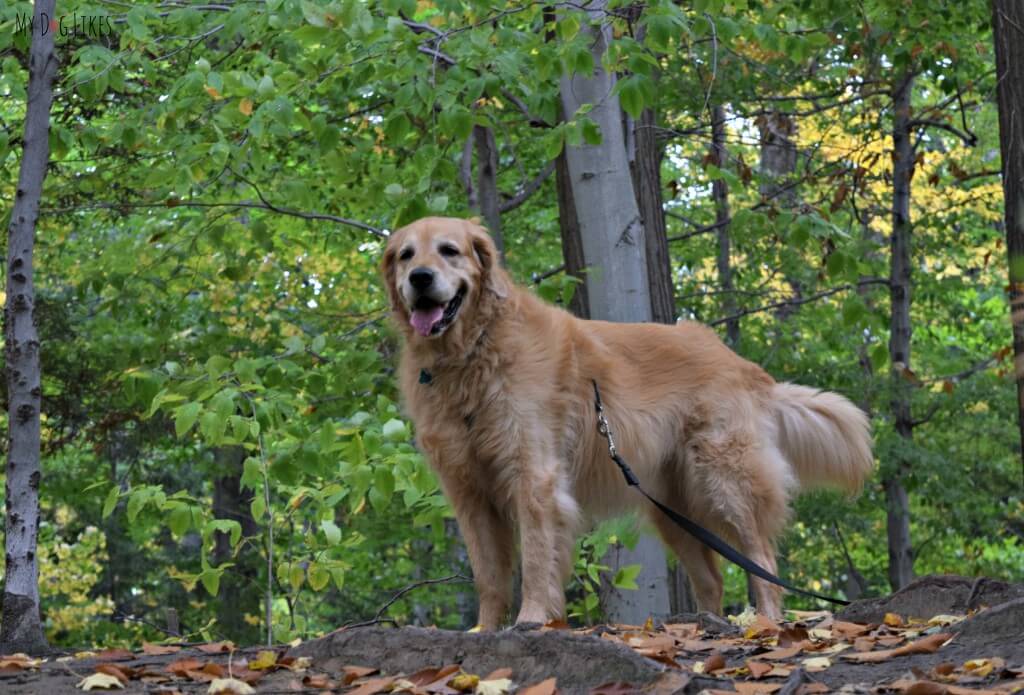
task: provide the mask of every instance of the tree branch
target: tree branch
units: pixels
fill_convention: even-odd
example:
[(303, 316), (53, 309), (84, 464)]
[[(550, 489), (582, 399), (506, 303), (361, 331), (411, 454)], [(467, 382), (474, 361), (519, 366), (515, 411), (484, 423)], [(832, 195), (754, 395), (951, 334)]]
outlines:
[(303, 219), (327, 221), (364, 230), (382, 238), (387, 236), (382, 230), (362, 222), (330, 214), (293, 210), (262, 202), (243, 201), (233, 202), (219, 202), (187, 201), (175, 199), (170, 199), (162, 203), (137, 203), (99, 202), (61, 208), (40, 208), (40, 214), (54, 215), (87, 210), (107, 209), (120, 211), (134, 209), (152, 209), (181, 207), (192, 208), (236, 208), (268, 210), (276, 213)]
[(513, 210), (522, 205), (550, 176), (555, 169), (556, 162), (551, 160), (537, 176), (521, 188), (521, 190), (514, 196), (510, 198), (500, 206), (500, 212), (503, 213)]
[(809, 303), (842, 292), (856, 289), (863, 286), (872, 285), (888, 285), (890, 280), (883, 278), (868, 278), (853, 284), (844, 285), (817, 293), (800, 299), (788, 299), (741, 311), (735, 314), (717, 319), (706, 324), (710, 326), (716, 326), (738, 318), (750, 315), (784, 307), (794, 307)]
[(977, 144), (977, 136), (973, 133), (962, 131), (954, 126), (939, 120), (929, 119), (916, 119), (909, 122), (908, 127), (909, 131), (918, 128), (926, 128), (931, 127), (947, 131), (953, 134), (963, 141), (966, 146), (973, 147)]

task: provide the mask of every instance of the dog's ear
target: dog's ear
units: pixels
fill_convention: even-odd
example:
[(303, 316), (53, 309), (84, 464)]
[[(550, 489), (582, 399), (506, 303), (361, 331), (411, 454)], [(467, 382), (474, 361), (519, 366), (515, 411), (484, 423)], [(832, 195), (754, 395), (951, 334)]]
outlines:
[(472, 245), (481, 269), (481, 280), (483, 287), (492, 292), (500, 298), (504, 298), (509, 294), (508, 281), (500, 265), (499, 253), (492, 239), (486, 229), (475, 224), (472, 233)]
[(397, 285), (395, 267), (396, 250), (392, 245), (388, 245), (383, 256), (380, 268), (382, 277), (388, 296), (390, 305), (392, 310), (398, 312), (404, 312), (404, 306), (400, 297)]

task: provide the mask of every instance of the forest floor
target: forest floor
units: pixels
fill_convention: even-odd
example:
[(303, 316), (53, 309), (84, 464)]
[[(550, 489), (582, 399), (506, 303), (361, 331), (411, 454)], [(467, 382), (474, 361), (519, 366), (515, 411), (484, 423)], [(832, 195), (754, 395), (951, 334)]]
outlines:
[(726, 692), (801, 695), (830, 692), (936, 694), (1024, 692), (1024, 587), (985, 579), (927, 576), (889, 597), (860, 601), (840, 612), (790, 612), (790, 621), (780, 624), (750, 614), (733, 623), (709, 614), (683, 615), (641, 626), (607, 625), (575, 630), (559, 625), (521, 627), (494, 633), (469, 633), (410, 627), (400, 629), (372, 626), (341, 630), (292, 648), (237, 648), (229, 643), (185, 646), (147, 644), (135, 652), (119, 650), (52, 657), (42, 661), (19, 657), (0, 657), (0, 692), (11, 695), (80, 693), (88, 685), (112, 687), (115, 692), (175, 693), (256, 692), (262, 693), (339, 692), (372, 695), (379, 693), (523, 693), (527, 695)]

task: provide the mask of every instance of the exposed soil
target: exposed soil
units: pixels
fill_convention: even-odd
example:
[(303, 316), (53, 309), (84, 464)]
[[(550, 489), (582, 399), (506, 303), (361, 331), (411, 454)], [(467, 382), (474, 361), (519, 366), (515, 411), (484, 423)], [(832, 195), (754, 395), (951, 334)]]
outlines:
[[(58, 661), (52, 657), (38, 668), (0, 670), (0, 692), (13, 695), (82, 693), (75, 686), (102, 663), (112, 663), (127, 674), (124, 692), (206, 693), (213, 677), (233, 675), (252, 681), (257, 692), (345, 692), (361, 686), (360, 693), (387, 692), (401, 683), (390, 676), (412, 678), (421, 693), (456, 693), (445, 673), (429, 687), (435, 670), (445, 666), (482, 677), (500, 670), (513, 682), (508, 693), (556, 677), (558, 693), (590, 693), (603, 684), (619, 684), (617, 689), (600, 692), (697, 693), (706, 690), (777, 693), (858, 692), (961, 693), (966, 689), (1009, 693), (1024, 689), (1024, 585), (957, 577), (937, 576), (924, 578), (886, 598), (860, 601), (835, 615), (803, 615), (800, 623), (775, 626), (768, 621), (737, 627), (712, 615), (680, 616), (647, 627), (603, 626), (585, 631), (549, 628), (516, 628), (494, 633), (468, 633), (410, 627), (398, 629), (375, 626), (341, 630), (290, 649), (276, 649), (277, 665), (258, 672), (245, 666), (257, 663), (259, 647), (212, 655), (192, 647), (169, 655), (125, 654)], [(885, 649), (908, 650), (927, 641), (932, 651), (900, 655), (880, 652)], [(167, 666), (191, 658), (203, 665), (186, 673)], [(877, 662), (857, 663), (867, 652), (876, 652)], [(796, 644), (796, 653), (787, 656), (778, 650)]]

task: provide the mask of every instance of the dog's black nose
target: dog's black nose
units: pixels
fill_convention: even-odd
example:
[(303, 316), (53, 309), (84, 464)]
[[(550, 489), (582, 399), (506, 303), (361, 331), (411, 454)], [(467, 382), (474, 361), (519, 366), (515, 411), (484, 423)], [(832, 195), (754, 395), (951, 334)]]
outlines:
[(424, 267), (420, 267), (412, 270), (409, 275), (409, 281), (413, 288), (419, 291), (427, 290), (433, 282), (434, 276), (434, 271)]

